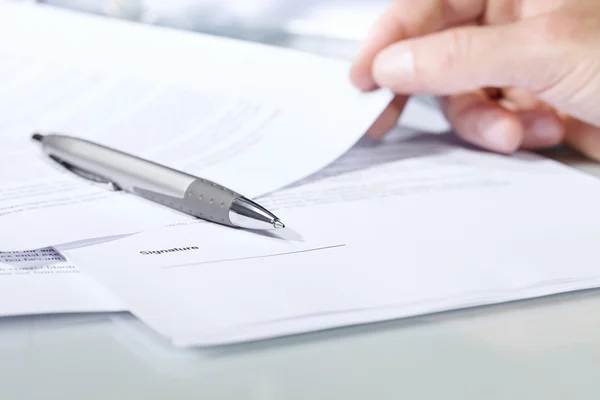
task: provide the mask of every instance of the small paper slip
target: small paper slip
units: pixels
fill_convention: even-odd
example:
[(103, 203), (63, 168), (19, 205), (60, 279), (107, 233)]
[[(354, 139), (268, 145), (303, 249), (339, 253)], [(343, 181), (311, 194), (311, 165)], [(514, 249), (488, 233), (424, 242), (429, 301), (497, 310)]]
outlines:
[(128, 311), (126, 307), (112, 294), (84, 273), (72, 263), (68, 261), (52, 247), (33, 250), (13, 252), (0, 252), (0, 317), (9, 316), (66, 313), (110, 312)]
[(38, 5), (0, 2), (0, 37), (19, 40), (0, 40), (0, 236), (0, 251), (27, 250), (81, 240), (131, 233), (191, 220), (189, 216), (121, 192), (113, 193), (95, 186), (57, 167), (41, 155), (40, 149), (30, 139), (33, 132), (65, 134), (90, 140), (216, 182), (250, 198), (260, 197), (315, 173), (342, 155), (360, 139), (389, 103), (393, 95), (383, 92), (362, 94), (350, 84), (348, 62), (280, 48), (94, 16)]
[[(600, 180), (528, 153), (507, 157), (465, 148), (447, 135), (417, 135), (401, 131), (380, 143), (365, 140), (321, 174), (267, 197), (264, 204), (278, 212), (295, 232), (285, 241), (246, 232), (230, 232), (205, 223), (150, 231), (116, 241), (64, 252), (68, 258), (121, 299), (140, 320), (179, 346), (203, 346), (253, 340), (534, 297), (594, 287), (600, 283), (597, 255), (597, 239), (600, 235), (600, 215), (596, 211), (600, 198)], [(142, 252), (174, 248), (182, 250), (148, 254)]]

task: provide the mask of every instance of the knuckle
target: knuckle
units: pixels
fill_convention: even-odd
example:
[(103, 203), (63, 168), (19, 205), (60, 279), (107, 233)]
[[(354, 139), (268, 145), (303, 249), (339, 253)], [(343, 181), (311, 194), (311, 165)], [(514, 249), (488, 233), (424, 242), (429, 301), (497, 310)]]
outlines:
[(459, 29), (447, 31), (446, 36), (445, 44), (444, 48), (438, 56), (440, 65), (439, 66), (441, 70), (454, 70), (462, 65), (465, 60), (468, 60), (472, 45), (471, 35), (465, 30)]
[(583, 39), (584, 31), (582, 21), (567, 14), (561, 13), (552, 13), (539, 18), (533, 21), (530, 27), (530, 38), (534, 45), (549, 46), (559, 45), (565, 43), (570, 43), (577, 42)]

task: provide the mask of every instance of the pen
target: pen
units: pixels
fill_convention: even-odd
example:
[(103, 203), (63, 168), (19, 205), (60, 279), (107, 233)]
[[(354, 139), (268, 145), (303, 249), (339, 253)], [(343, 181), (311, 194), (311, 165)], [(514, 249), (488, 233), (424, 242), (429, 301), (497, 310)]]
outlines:
[(82, 139), (58, 134), (43, 135), (35, 132), (31, 139), (40, 143), (43, 150), (50, 158), (74, 174), (97, 183), (106, 184), (107, 188), (114, 191), (124, 191), (201, 219), (227, 226), (255, 230), (263, 230), (285, 228), (284, 224), (273, 214), (255, 202), (233, 191), (218, 184), (105, 146)]

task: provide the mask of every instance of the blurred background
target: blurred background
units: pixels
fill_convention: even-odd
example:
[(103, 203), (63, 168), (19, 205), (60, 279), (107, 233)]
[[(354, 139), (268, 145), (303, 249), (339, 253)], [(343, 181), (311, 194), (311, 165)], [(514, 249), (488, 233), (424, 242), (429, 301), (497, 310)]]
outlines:
[(145, 23), (201, 32), (295, 48), (330, 56), (348, 58), (352, 57), (357, 45), (377, 18), (392, 0), (12, 0), (17, 1), (46, 4)]

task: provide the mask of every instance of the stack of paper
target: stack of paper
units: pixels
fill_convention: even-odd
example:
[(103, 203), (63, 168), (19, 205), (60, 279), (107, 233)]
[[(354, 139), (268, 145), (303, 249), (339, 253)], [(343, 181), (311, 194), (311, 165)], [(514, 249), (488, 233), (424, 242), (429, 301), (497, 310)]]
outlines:
[(217, 181), (251, 197), (271, 192), (318, 171), (349, 149), (360, 138), (389, 102), (390, 94), (362, 95), (348, 83), (348, 66), (344, 62), (287, 50), (130, 23), (35, 5), (0, 1), (0, 37), (13, 39), (0, 42), (0, 197), (0, 315), (52, 312), (116, 311), (125, 309), (113, 298), (106, 300), (106, 294), (92, 294), (87, 277), (65, 259), (63, 267), (48, 267), (47, 253), (35, 249), (93, 239), (142, 231), (147, 229), (190, 221), (190, 217), (121, 193), (112, 193), (56, 168), (29, 139), (34, 131), (63, 133), (91, 139)]
[[(360, 138), (390, 101), (389, 93), (359, 94), (349, 84), (346, 63), (285, 50), (114, 21), (55, 10), (0, 2), (0, 37), (19, 37), (18, 41), (0, 43), (7, 62), (0, 65), (0, 183), (0, 315), (127, 310), (178, 346), (225, 344), (532, 297), (600, 286), (595, 243), (600, 234), (600, 216), (595, 212), (600, 196), (598, 180), (527, 152), (508, 158), (465, 147), (450, 135), (428, 134), (400, 128), (381, 143)], [(125, 194), (106, 192), (51, 166), (28, 140), (33, 130), (51, 130), (90, 138), (219, 182), (255, 198), (285, 221), (287, 228), (276, 234), (259, 234), (198, 221)]]
[[(0, 198), (0, 232), (2, 250), (21, 250), (93, 238), (130, 233), (190, 219), (179, 214), (120, 193), (114, 194), (75, 179), (64, 171), (53, 169), (30, 140), (33, 131), (56, 132), (90, 139), (217, 182), (249, 197), (257, 197), (278, 189), (320, 170), (351, 148), (376, 119), (392, 98), (389, 93), (361, 94), (348, 82), (348, 63), (288, 50), (156, 28), (33, 6), (0, 2), (0, 37), (15, 37), (19, 40), (0, 42), (4, 61), (0, 66), (0, 144), (3, 165)], [(52, 226), (56, 229), (28, 229), (27, 235), (10, 234), (23, 229), (24, 220), (35, 221), (37, 227)]]
[(592, 211), (600, 198), (600, 185), (595, 178), (580, 174), (550, 161), (525, 154), (510, 158), (482, 153), (456, 145), (445, 136), (420, 135), (409, 139), (392, 137), (384, 143), (362, 143), (324, 172), (329, 177), (284, 190), (265, 198), (265, 203), (285, 219), (290, 229), (279, 237), (265, 237), (204, 224), (182, 226), (153, 231), (98, 245), (65, 252), (72, 260), (121, 299), (135, 316), (178, 345), (210, 345), (265, 338), (354, 324), (528, 298), (593, 287), (600, 283), (595, 239), (600, 233), (600, 218)]

